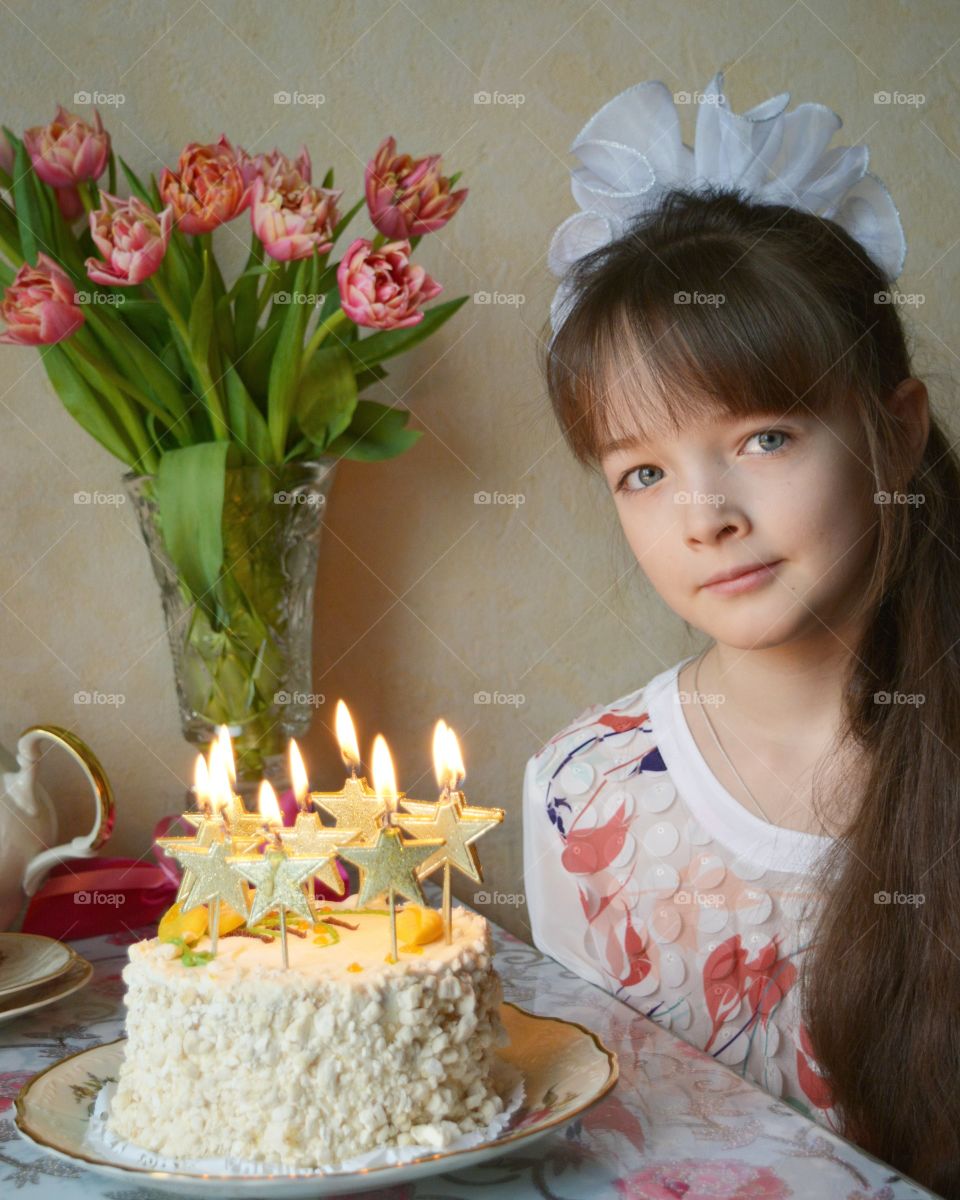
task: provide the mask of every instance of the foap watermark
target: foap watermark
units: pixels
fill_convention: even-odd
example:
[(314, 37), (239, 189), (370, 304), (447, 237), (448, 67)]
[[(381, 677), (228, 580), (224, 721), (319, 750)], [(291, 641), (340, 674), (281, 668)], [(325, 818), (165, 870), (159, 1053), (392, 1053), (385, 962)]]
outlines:
[(906, 293), (886, 291), (880, 291), (874, 294), (874, 303), (908, 307), (919, 307), (925, 304), (926, 298), (924, 293)]
[(526, 903), (524, 893), (505, 893), (497, 891), (490, 892), (485, 890), (474, 893), (473, 902), (474, 906), (520, 907)]
[(111, 293), (93, 292), (82, 290), (75, 293), (75, 300), (82, 305), (102, 305), (119, 307), (125, 303), (126, 296), (118, 292)]
[(118, 506), (125, 503), (127, 499), (125, 493), (114, 493), (95, 491), (91, 492), (85, 491), (78, 491), (73, 494), (73, 501), (75, 505), (110, 506)]
[(874, 95), (874, 103), (878, 105), (887, 105), (911, 107), (919, 107), (926, 104), (926, 94), (918, 93), (909, 93), (894, 91), (876, 91)]
[(325, 504), (326, 498), (322, 493), (299, 491), (289, 492), (282, 490), (274, 493), (273, 502), (277, 504), (283, 504), (295, 506), (300, 505), (308, 507), (321, 507)]
[(525, 295), (520, 293), (511, 293), (478, 291), (473, 294), (473, 300), (474, 304), (493, 305), (501, 305), (517, 307), (525, 303)]
[(474, 503), (478, 505), (504, 506), (518, 508), (525, 504), (526, 496), (522, 493), (509, 493), (497, 491), (492, 492), (486, 491), (479, 491), (474, 493)]
[(102, 905), (118, 907), (124, 904), (126, 899), (125, 894), (121, 892), (79, 891), (74, 893), (74, 903), (82, 905)]
[(483, 90), (474, 93), (473, 101), (475, 105), (497, 105), (520, 108), (525, 102), (525, 93), (506, 93), (498, 91), (489, 91)]
[(99, 91), (80, 91), (74, 92), (73, 103), (79, 105), (95, 105), (101, 107), (113, 107), (118, 108), (126, 103), (125, 93), (110, 93)]
[(679, 491), (674, 494), (674, 503), (681, 504), (705, 504), (716, 507), (725, 503), (725, 495), (720, 493), (708, 493)]
[(909, 693), (880, 691), (873, 694), (873, 702), (878, 705), (905, 705), (918, 707), (924, 705), (927, 697), (922, 693)]
[(283, 91), (274, 92), (274, 104), (284, 106), (318, 107), (324, 104), (326, 99), (325, 95), (321, 93), (308, 93), (300, 91)]
[(692, 691), (685, 689), (679, 689), (675, 692), (677, 704), (691, 704), (695, 703), (705, 706), (720, 707), (725, 701), (725, 694), (719, 693), (708, 693), (700, 691)]
[(78, 705), (86, 705), (119, 707), (125, 704), (125, 695), (120, 693), (106, 693), (98, 691), (83, 691), (74, 692), (73, 702)]
[(725, 304), (726, 298), (724, 293), (712, 293), (679, 291), (674, 293), (674, 303), (680, 305), (697, 305), (720, 306)]
[(479, 705), (488, 705), (518, 707), (525, 704), (525, 694), (504, 693), (497, 691), (492, 692), (486, 691), (479, 691), (474, 693), (474, 704)]
[(886, 905), (897, 904), (905, 904), (917, 906), (921, 905), (925, 903), (925, 894), (920, 893), (916, 894), (902, 893), (897, 891), (891, 892), (883, 890), (874, 893), (874, 903)]
[(325, 704), (325, 694), (320, 693), (289, 692), (282, 690), (274, 694), (273, 703), (279, 706), (295, 705), (301, 707), (318, 707)]
[(926, 499), (925, 495), (921, 493), (912, 493), (880, 491), (874, 493), (874, 503), (879, 504), (894, 504), (918, 506), (924, 504)]
[(315, 308), (320, 307), (326, 298), (325, 294), (279, 291), (274, 293), (272, 299), (275, 305), (305, 305)]
[(722, 893), (702, 892), (695, 889), (679, 889), (673, 896), (673, 902), (678, 905), (696, 905), (702, 908), (717, 908), (725, 904), (725, 897)]
[(704, 93), (700, 91), (688, 92), (690, 91), (681, 91), (673, 94), (673, 99), (675, 104), (696, 104), (721, 105), (725, 103), (725, 97), (724, 93), (712, 94)]

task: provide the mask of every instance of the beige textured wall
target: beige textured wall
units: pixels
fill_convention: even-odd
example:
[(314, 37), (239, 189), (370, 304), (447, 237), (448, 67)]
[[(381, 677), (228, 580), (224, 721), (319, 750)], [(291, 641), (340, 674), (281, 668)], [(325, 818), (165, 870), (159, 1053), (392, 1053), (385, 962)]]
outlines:
[[(337, 787), (341, 773), (330, 726), (336, 697), (348, 699), (366, 747), (384, 731), (408, 792), (431, 795), (430, 734), (442, 714), (463, 737), (470, 799), (507, 808), (507, 824), (484, 840), (481, 855), (491, 891), (522, 893), (520, 787), (525, 759), (581, 708), (632, 689), (700, 644), (646, 587), (620, 538), (611, 503), (599, 484), (574, 467), (551, 422), (534, 360), (534, 344), (554, 289), (544, 256), (553, 228), (572, 211), (566, 147), (587, 117), (616, 92), (642, 79), (661, 78), (673, 91), (702, 89), (721, 64), (737, 112), (781, 90), (828, 104), (845, 118), (838, 144), (863, 140), (903, 214), (910, 249), (900, 287), (927, 299), (911, 318), (920, 354), (918, 374), (956, 367), (958, 241), (960, 9), (948, 2), (742, 3), (594, 0), (372, 0), (358, 4), (302, 0), (164, 0), (138, 3), (8, 0), (0, 8), (5, 68), (3, 120), (15, 130), (46, 121), (79, 90), (124, 94), (124, 105), (102, 110), (118, 151), (140, 171), (158, 171), (190, 140), (215, 140), (222, 131), (250, 150), (311, 148), (317, 178), (333, 163), (347, 202), (359, 198), (363, 164), (387, 132), (409, 153), (441, 152), (472, 193), (449, 227), (424, 239), (416, 255), (445, 286), (444, 298), (475, 292), (521, 294), (522, 306), (467, 304), (439, 335), (393, 366), (388, 393), (411, 408), (425, 435), (413, 453), (383, 465), (343, 464), (333, 492), (317, 590), (314, 688), (328, 696), (303, 744), (315, 787)], [(67, 417), (31, 349), (3, 347), (0, 357), (1, 546), (0, 648), (6, 685), (0, 710), (0, 741), (11, 747), (23, 726), (40, 720), (70, 726), (98, 752), (118, 793), (119, 819), (108, 853), (140, 855), (155, 819), (180, 807), (195, 755), (180, 734), (158, 594), (131, 509), (75, 506), (74, 491), (117, 491), (121, 467)], [(75, 772), (51, 756), (42, 769), (71, 830), (83, 822)], [(524, 910), (508, 903), (486, 911), (522, 936), (528, 936)], [(120, 709), (75, 705), (79, 689), (125, 695)], [(926, 94), (921, 109), (875, 104), (878, 90)], [(318, 108), (275, 105), (280, 90), (324, 94)], [(520, 493), (521, 507), (476, 505), (476, 491)], [(523, 105), (477, 105), (475, 91), (522, 94)], [(523, 695), (520, 706), (475, 704), (480, 691)], [(692, 141), (695, 110), (682, 114), (685, 141)]]

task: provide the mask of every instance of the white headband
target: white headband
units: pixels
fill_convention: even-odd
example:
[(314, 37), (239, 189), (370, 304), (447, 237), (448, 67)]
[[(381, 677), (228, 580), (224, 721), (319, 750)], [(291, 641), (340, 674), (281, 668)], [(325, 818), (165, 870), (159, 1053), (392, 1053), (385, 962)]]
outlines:
[[(548, 269), (562, 280), (573, 261), (623, 234), (633, 218), (655, 205), (669, 188), (696, 190), (710, 184), (734, 186), (763, 202), (785, 204), (833, 220), (857, 240), (892, 283), (902, 270), (907, 248), (899, 213), (884, 183), (867, 170), (870, 151), (864, 146), (826, 148), (843, 123), (839, 115), (821, 104), (805, 102), (786, 114), (790, 93), (781, 93), (738, 115), (730, 109), (724, 96), (722, 69), (713, 77), (699, 103), (693, 150), (682, 142), (674, 96), (661, 81), (652, 80), (633, 85), (609, 101), (590, 118), (569, 148), (582, 164), (571, 171), (571, 190), (580, 209), (555, 230), (548, 253)], [(551, 324), (557, 332), (574, 298), (569, 283), (562, 281), (551, 303)]]

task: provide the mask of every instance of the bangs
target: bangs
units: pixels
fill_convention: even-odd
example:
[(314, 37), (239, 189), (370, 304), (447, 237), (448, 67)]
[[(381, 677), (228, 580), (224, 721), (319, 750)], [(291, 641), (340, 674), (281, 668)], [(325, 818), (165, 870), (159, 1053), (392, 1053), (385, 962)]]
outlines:
[(753, 417), (828, 416), (850, 394), (855, 379), (854, 332), (816, 319), (817, 298), (811, 296), (809, 279), (793, 278), (781, 259), (765, 275), (763, 254), (745, 256), (724, 240), (697, 245), (695, 256), (682, 244), (669, 262), (649, 260), (641, 270), (601, 273), (598, 286), (587, 284), (551, 344), (546, 364), (549, 390), (563, 431), (578, 460), (596, 465), (619, 442), (675, 436), (697, 423)]

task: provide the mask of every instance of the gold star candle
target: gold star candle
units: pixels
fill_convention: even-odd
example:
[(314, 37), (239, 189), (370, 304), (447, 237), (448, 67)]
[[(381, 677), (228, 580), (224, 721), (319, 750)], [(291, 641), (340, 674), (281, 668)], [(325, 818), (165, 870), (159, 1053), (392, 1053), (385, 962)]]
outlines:
[(391, 962), (398, 962), (398, 955), (395, 901), (397, 893), (421, 904), (425, 902), (417, 876), (417, 868), (442, 844), (439, 838), (406, 841), (392, 820), (398, 797), (393, 764), (385, 738), (378, 734), (374, 742), (373, 767), (375, 790), (383, 806), (381, 823), (373, 845), (349, 846), (341, 850), (341, 857), (357, 866), (361, 876), (358, 904), (361, 906), (386, 893), (389, 905), (391, 948)]
[(369, 785), (366, 778), (357, 776), (357, 769), (361, 764), (354, 725), (346, 704), (341, 700), (337, 703), (335, 725), (341, 755), (350, 773), (340, 792), (312, 792), (309, 797), (318, 806), (333, 817), (338, 831), (354, 830), (352, 841), (358, 844), (370, 844), (376, 841), (386, 809), (384, 801)]
[(345, 827), (332, 829), (323, 827), (317, 812), (309, 808), (311, 798), (305, 766), (295, 740), (291, 739), (289, 750), (292, 786), (299, 809), (293, 829), (279, 829), (279, 835), (285, 850), (294, 855), (311, 855), (324, 859), (324, 864), (307, 882), (309, 900), (316, 901), (314, 882), (318, 877), (322, 883), (341, 896), (345, 894), (344, 882), (336, 866), (337, 849), (354, 839), (360, 830)]
[(436, 804), (404, 799), (401, 804), (412, 815), (398, 814), (396, 821), (401, 829), (415, 836), (442, 838), (442, 846), (424, 861), (418, 870), (418, 878), (424, 879), (442, 864), (443, 870), (443, 918), (446, 944), (451, 944), (452, 937), (451, 866), (476, 882), (483, 882), (482, 870), (474, 841), (503, 821), (504, 811), (498, 808), (486, 808), (467, 805), (465, 795), (457, 790), (465, 774), (459, 743), (453, 730), (441, 719), (435, 727), (433, 742), (434, 769), (441, 794)]
[(316, 919), (309, 897), (304, 892), (303, 883), (321, 868), (325, 858), (311, 856), (289, 855), (280, 847), (272, 844), (267, 846), (263, 854), (231, 857), (228, 862), (238, 877), (242, 877), (255, 885), (255, 894), (247, 920), (248, 926), (255, 924), (269, 913), (275, 911), (279, 913), (283, 967), (289, 968), (286, 921), (287, 911), (293, 911), (312, 924)]
[[(226, 770), (219, 767), (215, 760), (211, 771), (202, 755), (198, 755), (194, 773), (194, 794), (199, 811), (182, 813), (182, 819), (196, 830), (192, 837), (171, 837), (158, 839), (158, 843), (168, 855), (180, 863), (183, 873), (176, 901), (186, 913), (189, 898), (191, 909), (206, 901), (197, 899), (195, 888), (197, 881), (193, 866), (201, 860), (188, 853), (181, 858), (177, 851), (207, 852), (214, 844), (225, 843), (230, 853), (244, 853), (257, 843), (260, 836), (243, 822), (239, 825), (230, 821), (232, 791)], [(215, 952), (219, 921), (219, 899), (216, 899), (210, 921), (211, 939)], [(213, 743), (211, 758), (215, 758)], [(237, 910), (243, 914), (245, 906)]]

